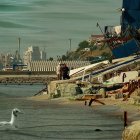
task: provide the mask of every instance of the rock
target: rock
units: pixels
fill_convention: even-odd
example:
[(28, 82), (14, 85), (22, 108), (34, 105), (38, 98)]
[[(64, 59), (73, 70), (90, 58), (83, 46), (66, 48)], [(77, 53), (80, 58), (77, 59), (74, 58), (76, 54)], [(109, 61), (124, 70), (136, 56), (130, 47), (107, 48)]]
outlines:
[(131, 125), (125, 128), (122, 134), (122, 140), (140, 140), (140, 121), (134, 121), (136, 122), (132, 122)]
[(106, 98), (107, 97), (106, 93), (105, 88), (101, 88), (98, 93), (101, 94), (103, 98)]
[(48, 86), (48, 90), (50, 97), (50, 98), (59, 97), (61, 96), (62, 97), (75, 96), (79, 94), (82, 94), (83, 93), (82, 89), (78, 86), (77, 85), (76, 83), (68, 81), (69, 80), (60, 80), (58, 81), (52, 81)]

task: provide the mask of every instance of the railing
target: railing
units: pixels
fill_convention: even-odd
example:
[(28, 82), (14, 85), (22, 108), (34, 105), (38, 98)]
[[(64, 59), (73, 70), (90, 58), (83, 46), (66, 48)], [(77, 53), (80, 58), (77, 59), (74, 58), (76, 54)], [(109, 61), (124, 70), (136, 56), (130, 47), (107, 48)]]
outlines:
[[(30, 63), (30, 70), (33, 71), (56, 71), (56, 68), (60, 61), (33, 61), (31, 62)], [(61, 61), (61, 63), (63, 63), (67, 64), (67, 65), (70, 69), (77, 68), (88, 65), (91, 63), (88, 61)]]

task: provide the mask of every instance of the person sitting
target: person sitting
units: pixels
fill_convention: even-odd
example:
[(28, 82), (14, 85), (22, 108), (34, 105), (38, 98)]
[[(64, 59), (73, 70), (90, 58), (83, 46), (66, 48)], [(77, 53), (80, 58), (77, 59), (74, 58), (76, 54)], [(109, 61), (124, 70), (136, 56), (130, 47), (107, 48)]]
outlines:
[(121, 89), (121, 92), (124, 93), (129, 92), (129, 83), (125, 83)]

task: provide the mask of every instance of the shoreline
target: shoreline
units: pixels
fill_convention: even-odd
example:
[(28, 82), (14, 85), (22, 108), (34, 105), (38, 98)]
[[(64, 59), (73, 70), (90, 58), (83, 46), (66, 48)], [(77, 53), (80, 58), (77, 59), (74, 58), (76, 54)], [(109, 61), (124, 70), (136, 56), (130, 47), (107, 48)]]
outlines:
[[(119, 116), (121, 116), (123, 120), (123, 115), (125, 110), (126, 111), (128, 115), (128, 124), (129, 124), (133, 121), (135, 121), (139, 119), (140, 117), (140, 106), (138, 105), (133, 104), (132, 99), (133, 98), (130, 98), (126, 101), (122, 101), (122, 99), (117, 99), (103, 98), (98, 99), (106, 104), (104, 105), (102, 105), (98, 103), (94, 102), (93, 102), (91, 106), (94, 110), (95, 107), (97, 109), (102, 107), (103, 106), (109, 108), (114, 107), (118, 108), (116, 112), (110, 115)], [(45, 95), (34, 96), (26, 98), (27, 100), (38, 101), (36, 102), (52, 101), (56, 101), (59, 103), (57, 104), (65, 105), (70, 104), (83, 105), (83, 107), (85, 106), (84, 101), (79, 101), (72, 99), (68, 97), (63, 97), (51, 99), (49, 99), (49, 97), (47, 94)], [(86, 106), (88, 106), (87, 104)]]

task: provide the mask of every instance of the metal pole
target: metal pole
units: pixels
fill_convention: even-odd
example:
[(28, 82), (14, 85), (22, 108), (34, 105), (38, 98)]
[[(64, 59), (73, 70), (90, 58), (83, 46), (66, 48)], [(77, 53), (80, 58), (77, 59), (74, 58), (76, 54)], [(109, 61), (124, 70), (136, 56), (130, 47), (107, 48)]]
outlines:
[(127, 125), (127, 111), (124, 111), (124, 129)]
[(71, 53), (71, 43), (72, 39), (69, 39), (70, 43), (69, 53), (70, 51)]
[(103, 35), (104, 35), (104, 34), (98, 22), (97, 23), (97, 28), (98, 26), (100, 30)]
[[(20, 36), (18, 39), (19, 50), (18, 51), (19, 57), (20, 57)], [(18, 59), (19, 59), (19, 58), (18, 58)]]

